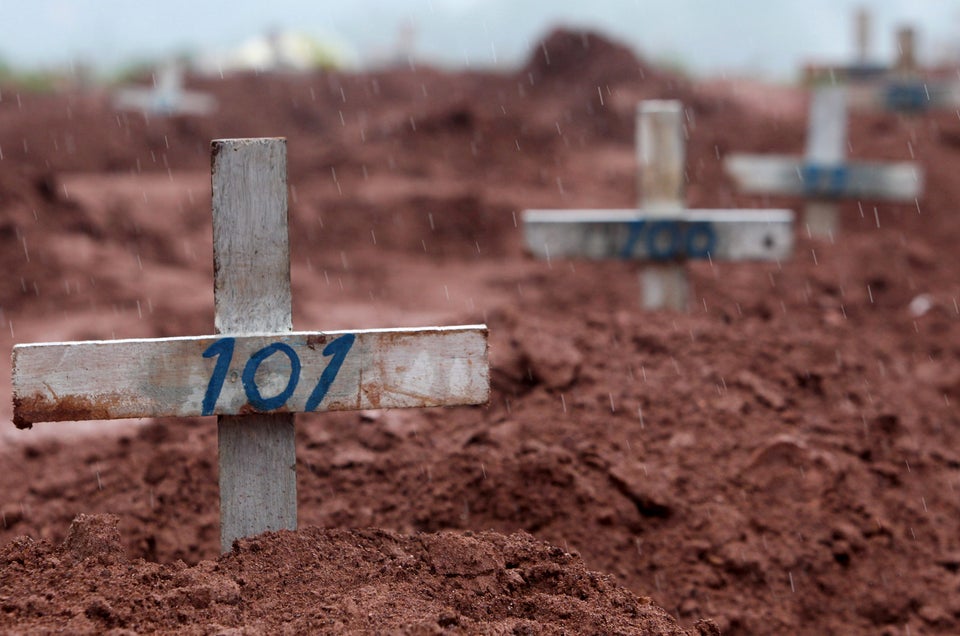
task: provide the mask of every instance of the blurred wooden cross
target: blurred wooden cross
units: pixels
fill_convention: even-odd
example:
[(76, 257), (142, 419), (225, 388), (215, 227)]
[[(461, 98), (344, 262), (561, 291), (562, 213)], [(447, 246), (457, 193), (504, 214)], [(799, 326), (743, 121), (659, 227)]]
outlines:
[(922, 170), (914, 163), (846, 162), (847, 129), (846, 89), (841, 86), (819, 86), (814, 89), (810, 109), (806, 154), (804, 158), (770, 155), (734, 154), (726, 158), (725, 168), (740, 189), (748, 193), (773, 194), (802, 197), (810, 200), (806, 207), (805, 222), (809, 236), (833, 238), (837, 225), (837, 198), (862, 198), (901, 201), (915, 201), (922, 193)]
[(179, 65), (172, 64), (159, 68), (153, 78), (154, 86), (148, 89), (144, 88), (128, 87), (118, 89), (114, 94), (113, 103), (115, 109), (139, 111), (147, 115), (167, 116), (172, 115), (208, 115), (216, 109), (216, 101), (212, 96), (197, 92), (183, 90), (183, 71)]
[(212, 142), (215, 325), (218, 335), (191, 337), (15, 345), (13, 352), (14, 423), (22, 429), (43, 421), (218, 415), (221, 549), (229, 550), (234, 539), (272, 530), (297, 528), (294, 412), (484, 404), (489, 397), (486, 325), (331, 332), (292, 332), (285, 139), (237, 139)]
[(593, 259), (620, 258), (647, 262), (641, 273), (643, 308), (686, 310), (689, 295), (685, 261), (691, 259), (734, 260), (779, 260), (789, 257), (793, 245), (792, 212), (788, 210), (688, 210), (684, 203), (685, 164), (684, 113), (680, 101), (642, 101), (637, 110), (637, 147), (639, 170), (639, 208), (615, 210), (526, 210), (522, 216), (527, 249), (536, 256), (547, 259), (575, 257)]

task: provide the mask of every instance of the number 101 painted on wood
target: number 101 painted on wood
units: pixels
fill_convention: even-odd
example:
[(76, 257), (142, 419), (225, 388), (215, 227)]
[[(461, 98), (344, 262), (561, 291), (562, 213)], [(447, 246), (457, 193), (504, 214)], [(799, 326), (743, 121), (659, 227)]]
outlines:
[(436, 406), (485, 402), (487, 395), (486, 328), (481, 325), (451, 327), (362, 330), (347, 332), (292, 332), (278, 334), (215, 336), (17, 345), (13, 352), (17, 427), (29, 427), (33, 422), (140, 417), (223, 415)]

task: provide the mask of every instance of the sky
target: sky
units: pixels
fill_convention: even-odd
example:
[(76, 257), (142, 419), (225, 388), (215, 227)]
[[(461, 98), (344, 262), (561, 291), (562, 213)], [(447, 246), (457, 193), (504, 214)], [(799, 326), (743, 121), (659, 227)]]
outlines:
[(918, 55), (922, 63), (960, 52), (960, 0), (521, 0), (229, 0), (166, 0), (162, 3), (145, 0), (0, 0), (0, 61), (23, 69), (49, 68), (79, 62), (104, 70), (121, 68), (132, 63), (178, 54), (222, 51), (270, 30), (295, 29), (339, 43), (361, 61), (385, 56), (395, 48), (402, 25), (413, 27), (415, 56), (444, 65), (509, 66), (521, 63), (537, 39), (555, 25), (595, 28), (627, 44), (647, 58), (676, 65), (698, 75), (754, 75), (774, 79), (793, 78), (804, 61), (848, 61), (854, 53), (852, 17), (855, 6), (867, 6), (873, 15), (872, 51), (878, 62), (893, 59), (895, 26), (909, 22), (918, 29)]

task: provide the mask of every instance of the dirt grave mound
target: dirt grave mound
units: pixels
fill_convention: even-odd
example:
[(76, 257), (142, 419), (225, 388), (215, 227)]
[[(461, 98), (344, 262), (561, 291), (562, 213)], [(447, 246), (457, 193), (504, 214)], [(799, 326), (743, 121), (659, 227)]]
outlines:
[[(285, 531), (237, 541), (233, 550), (217, 559), (188, 566), (181, 562), (164, 565), (128, 558), (121, 544), (116, 515), (81, 515), (73, 523), (60, 547), (19, 536), (0, 549), (0, 609), (5, 623), (26, 631), (66, 630), (72, 633), (206, 633), (289, 632), (294, 633), (397, 632), (430, 634), (483, 633), (634, 633), (676, 635), (718, 633), (706, 620), (692, 631), (684, 630), (660, 608), (615, 584), (611, 578), (587, 570), (579, 558), (525, 534), (503, 535), (491, 532), (402, 535), (391, 531), (304, 528), (295, 533)], [(55, 586), (56, 594), (43, 593)]]

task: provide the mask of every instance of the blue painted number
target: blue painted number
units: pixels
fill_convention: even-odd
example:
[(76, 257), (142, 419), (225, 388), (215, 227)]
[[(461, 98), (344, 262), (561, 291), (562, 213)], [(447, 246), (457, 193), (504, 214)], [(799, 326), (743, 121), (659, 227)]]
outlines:
[(326, 396), (341, 367), (346, 356), (354, 344), (355, 334), (345, 334), (329, 343), (322, 352), (324, 356), (334, 356), (322, 373), (318, 383), (307, 400), (305, 407), (305, 411), (313, 411), (322, 401)]
[[(301, 370), (301, 362), (295, 350), (285, 343), (275, 342), (252, 353), (245, 365), (241, 378), (248, 403), (259, 411), (271, 411), (282, 407), (294, 393), (299, 382)], [(227, 337), (215, 341), (202, 354), (204, 358), (216, 357), (217, 360), (206, 389), (202, 404), (202, 415), (209, 415), (213, 414), (232, 360), (235, 348), (235, 338)], [(327, 395), (355, 341), (355, 334), (344, 334), (326, 345), (322, 354), (333, 358), (322, 373), (320, 379), (307, 400), (304, 410), (311, 411), (316, 409)], [(277, 353), (281, 353), (287, 356), (291, 365), (290, 377), (285, 388), (275, 396), (264, 398), (256, 382), (256, 374), (261, 364), (268, 358)]]
[(849, 179), (849, 171), (846, 165), (824, 165), (808, 164), (801, 167), (801, 178), (803, 182), (805, 193), (809, 195), (834, 196), (842, 195), (847, 190)]
[(887, 87), (884, 97), (885, 105), (888, 109), (896, 111), (917, 112), (925, 109), (929, 101), (926, 88), (922, 83), (897, 83)]
[(207, 358), (217, 356), (217, 361), (206, 390), (202, 405), (202, 415), (212, 415), (234, 353), (235, 338), (221, 338), (215, 342), (203, 352), (203, 357)]
[(715, 248), (716, 236), (713, 224), (708, 222), (686, 222), (670, 220), (653, 221), (649, 222), (645, 219), (628, 222), (628, 234), (626, 242), (620, 252), (620, 257), (625, 259), (633, 257), (637, 245), (643, 238), (648, 257), (652, 260), (668, 260), (682, 257), (693, 258), (708, 258)]
[[(257, 409), (263, 411), (268, 411), (276, 409), (285, 404), (294, 391), (299, 381), (301, 364), (296, 352), (289, 346), (283, 343), (277, 342), (260, 349), (251, 355), (244, 368), (242, 376), (242, 381), (247, 398), (250, 404)], [(283, 391), (274, 397), (265, 399), (261, 394), (255, 380), (256, 373), (261, 363), (275, 352), (282, 352), (289, 358), (291, 365), (291, 373), (287, 385)]]

